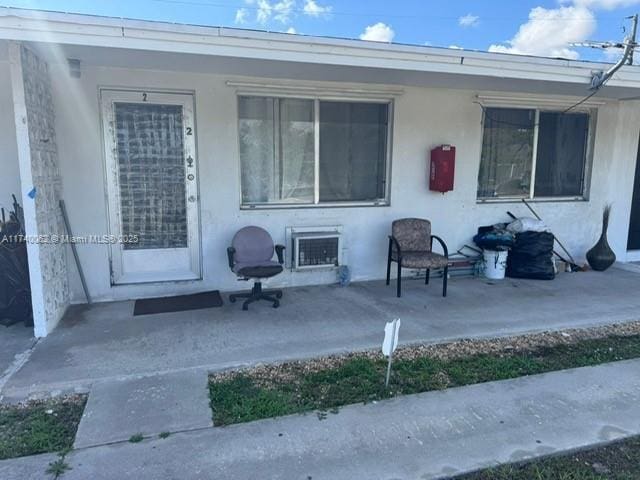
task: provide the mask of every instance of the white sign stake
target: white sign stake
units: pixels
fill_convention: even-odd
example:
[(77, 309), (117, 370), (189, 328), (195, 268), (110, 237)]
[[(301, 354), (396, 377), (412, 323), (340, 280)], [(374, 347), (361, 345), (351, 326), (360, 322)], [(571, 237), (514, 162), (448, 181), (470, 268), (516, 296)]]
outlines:
[(388, 357), (388, 364), (385, 383), (386, 388), (389, 384), (393, 355), (398, 343), (398, 335), (401, 322), (398, 317), (391, 322), (387, 322), (385, 326), (385, 335), (382, 346), (382, 351), (384, 355)]

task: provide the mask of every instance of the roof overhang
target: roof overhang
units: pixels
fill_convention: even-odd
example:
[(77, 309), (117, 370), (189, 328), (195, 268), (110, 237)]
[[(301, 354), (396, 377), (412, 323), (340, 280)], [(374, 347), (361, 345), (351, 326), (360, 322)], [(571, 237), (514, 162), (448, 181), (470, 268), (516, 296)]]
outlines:
[[(381, 74), (380, 79), (397, 77), (400, 72), (406, 73), (409, 78), (427, 74), (444, 79), (455, 77), (494, 79), (499, 90), (501, 83), (556, 83), (568, 86), (562, 93), (582, 93), (588, 86), (593, 72), (608, 68), (608, 64), (443, 48), (402, 45), (256, 31), (230, 28), (198, 26), (18, 9), (3, 7), (0, 11), (0, 39), (62, 45), (74, 52), (89, 47), (170, 54), (177, 58), (181, 56), (208, 57), (276, 62), (309, 66), (327, 66), (386, 71), (387, 75)], [(628, 66), (622, 68), (607, 84), (607, 97), (614, 98), (637, 95), (640, 90), (640, 67)]]

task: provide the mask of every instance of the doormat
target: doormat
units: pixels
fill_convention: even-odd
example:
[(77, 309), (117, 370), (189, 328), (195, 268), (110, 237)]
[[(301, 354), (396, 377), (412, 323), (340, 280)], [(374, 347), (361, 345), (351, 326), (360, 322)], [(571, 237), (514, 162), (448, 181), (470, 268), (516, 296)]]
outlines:
[(193, 294), (169, 297), (165, 297), (146, 299), (140, 299), (135, 301), (134, 316), (151, 314), (175, 312), (219, 307), (223, 305), (222, 299), (218, 290), (212, 291)]

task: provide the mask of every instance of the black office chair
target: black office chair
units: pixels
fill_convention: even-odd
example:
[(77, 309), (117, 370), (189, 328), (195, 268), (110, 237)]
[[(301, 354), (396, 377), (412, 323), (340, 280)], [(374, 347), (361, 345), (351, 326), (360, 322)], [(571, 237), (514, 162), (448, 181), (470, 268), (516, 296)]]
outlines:
[[(248, 310), (248, 305), (256, 301), (265, 300), (272, 302), (274, 308), (279, 308), (279, 300), (283, 295), (282, 290), (262, 290), (261, 279), (272, 277), (282, 272), (284, 260), (283, 253), (286, 248), (282, 245), (275, 245), (268, 232), (258, 226), (249, 226), (243, 228), (236, 233), (232, 242), (232, 246), (227, 249), (229, 268), (242, 280), (254, 279), (254, 284), (251, 292), (229, 295), (230, 302), (234, 303), (239, 298), (246, 298), (243, 304), (243, 310)], [(279, 262), (273, 261), (274, 248)]]

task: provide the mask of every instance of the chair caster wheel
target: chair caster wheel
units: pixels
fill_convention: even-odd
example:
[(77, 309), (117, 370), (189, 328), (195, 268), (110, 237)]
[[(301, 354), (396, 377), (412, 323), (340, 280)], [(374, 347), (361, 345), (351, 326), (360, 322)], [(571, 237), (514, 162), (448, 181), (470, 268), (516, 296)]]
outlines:
[(275, 294), (276, 298), (281, 299), (283, 295), (282, 292), (279, 292)]
[(280, 302), (279, 301), (275, 301), (273, 304), (273, 308), (278, 308), (280, 304)]
[(229, 297), (229, 301), (232, 303), (235, 303), (236, 301), (236, 297), (232, 295)]

